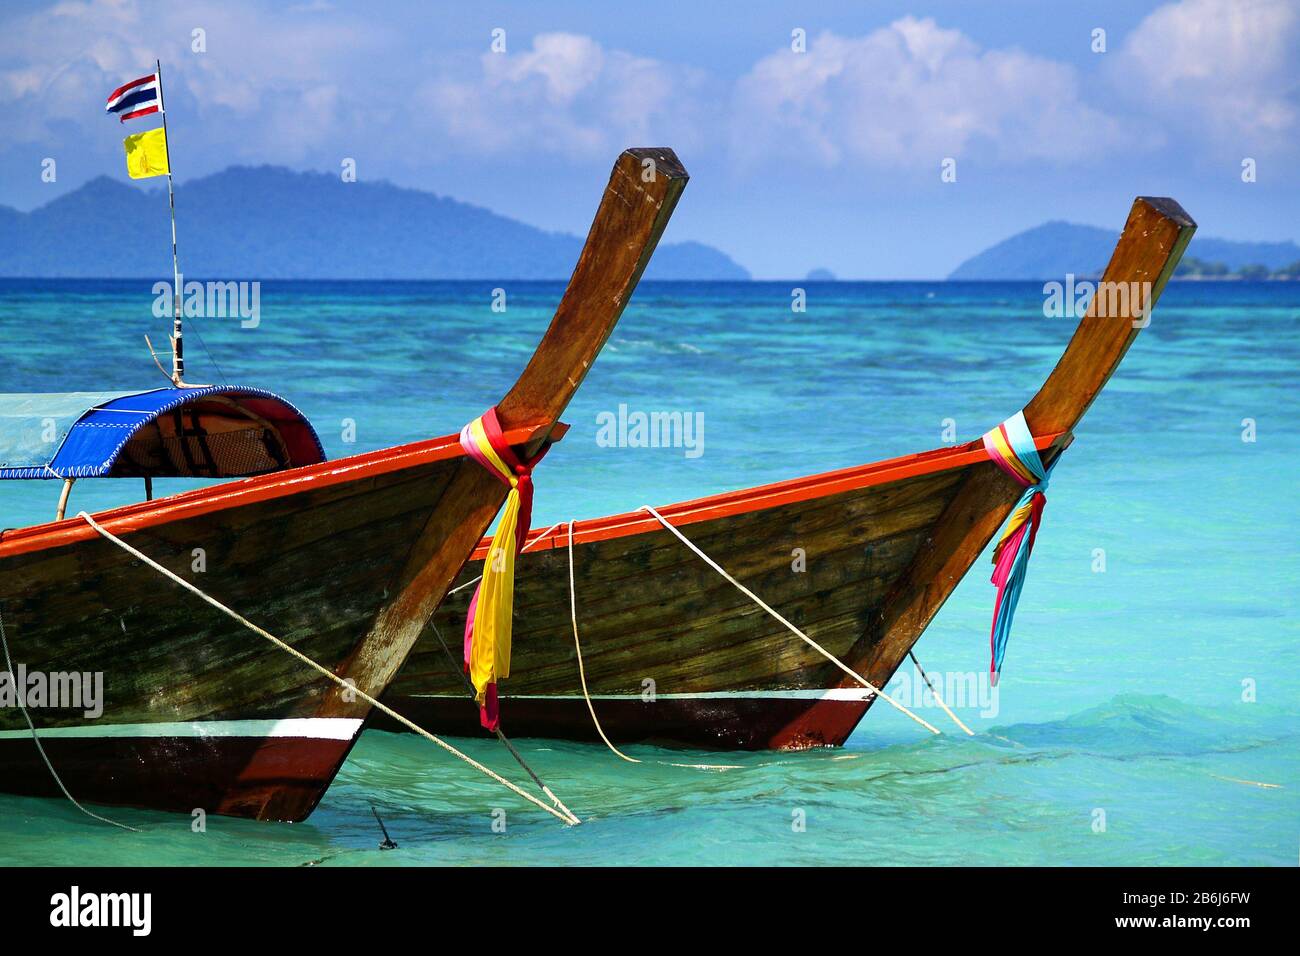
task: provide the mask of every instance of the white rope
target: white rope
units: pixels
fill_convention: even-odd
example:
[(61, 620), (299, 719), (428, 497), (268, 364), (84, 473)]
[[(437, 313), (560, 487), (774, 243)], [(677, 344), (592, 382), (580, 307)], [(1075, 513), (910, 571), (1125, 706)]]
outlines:
[(942, 698), (915, 656), (910, 649), (908, 655), (916, 667), (921, 676), (937, 701), (948, 716), (969, 736), (975, 736), (974, 732), (952, 711)]
[[(594, 724), (601, 738), (610, 750), (625, 761), (639, 764), (644, 762), (626, 755), (615, 747), (605, 733), (595, 713), (594, 706), (587, 687), (576, 618), (576, 590), (574, 580), (573, 535), (574, 523), (571, 519), (568, 523), (568, 546), (571, 617), (575, 641), (575, 646), (583, 695)], [(743, 765), (726, 765), (682, 763), (655, 761), (661, 765), (680, 768), (719, 772), (736, 769), (743, 769)]]
[[(569, 813), (568, 809), (532, 769), (519, 753), (501, 729), (499, 723), (494, 732), (498, 739), (521, 767), (533, 780), (537, 787), (565, 812)], [(431, 618), (428, 624), (443, 650), (454, 672), (460, 673), (470, 699), (474, 700), (475, 691), (467, 675), (462, 672), (435, 622)]]
[(628, 756), (615, 747), (604, 732), (595, 712), (594, 706), (588, 692), (576, 618), (576, 592), (574, 576), (573, 541), (573, 531), (574, 523), (571, 519), (568, 524), (569, 589), (570, 593), (571, 617), (580, 678), (583, 695), (594, 724), (600, 736), (609, 749), (620, 758), (630, 763), (640, 763), (643, 761)]
[[(524, 546), (519, 552), (522, 553), (541, 541), (561, 526), (562, 522), (557, 522), (538, 536)], [(478, 583), (482, 578), (481, 574), (472, 580), (457, 586), (448, 591), (449, 596), (472, 586)]]
[[(82, 813), (94, 819), (121, 829), (138, 833), (138, 829), (97, 814), (81, 805), (70, 793), (59, 776), (45, 750), (25, 704), (25, 693), (20, 688), (17, 694), (18, 705), (28, 726), (37, 750), (54, 780), (65, 797)], [(9, 650), (2, 613), (0, 615), (0, 643), (3, 647), (6, 668), (11, 676), (15, 673)]]
[(265, 639), (346, 690), (357, 695), (382, 712), (445, 750), (530, 802), (568, 824), (580, 824), (580, 820), (566, 808), (562, 811), (552, 807), (403, 716), (281, 640), (237, 613), (102, 527), (88, 514), (83, 511), (77, 514), (102, 536), (229, 617)]
[(640, 510), (647, 511), (694, 553), (723, 577), (794, 634), (855, 681), (934, 734), (940, 734), (939, 730), (854, 671), (804, 633), (737, 580), (681, 533), (651, 506), (643, 505)]

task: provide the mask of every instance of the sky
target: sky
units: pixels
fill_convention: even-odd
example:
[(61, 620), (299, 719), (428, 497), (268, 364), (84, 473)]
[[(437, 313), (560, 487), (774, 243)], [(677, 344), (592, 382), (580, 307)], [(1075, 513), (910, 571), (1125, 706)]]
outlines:
[[(142, 119), (120, 124), (103, 112), (108, 92), (163, 62), (173, 167), (178, 184), (238, 164), (337, 172), (351, 159), (360, 180), (385, 180), (474, 203), (546, 229), (584, 235), (613, 160), (627, 146), (672, 146), (693, 176), (665, 238), (714, 244), (761, 278), (795, 278), (824, 267), (842, 278), (938, 278), (986, 246), (1050, 219), (1119, 228), (1135, 195), (1172, 195), (1198, 220), (1202, 235), (1251, 240), (1300, 240), (1300, 0), (1095, 0), (1091, 2), (678, 2), (325, 2), (82, 0), (52, 3), (9, 0), (0, 11), (0, 103), (8, 127), (0, 141), (0, 204), (28, 211), (105, 174), (126, 181), (121, 138), (152, 125)], [(53, 158), (54, 182), (42, 180)]]

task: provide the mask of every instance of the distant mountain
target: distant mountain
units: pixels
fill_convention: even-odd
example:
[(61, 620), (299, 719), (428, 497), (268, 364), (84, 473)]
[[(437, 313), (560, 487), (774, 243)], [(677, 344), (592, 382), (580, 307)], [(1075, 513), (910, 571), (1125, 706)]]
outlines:
[(836, 281), (837, 277), (832, 271), (823, 267), (818, 267), (809, 271), (805, 277), (805, 281), (820, 282), (831, 282)]
[[(176, 202), (183, 271), (192, 278), (410, 279), (568, 279), (579, 253), (582, 238), (538, 229), (480, 207), (384, 182), (343, 182), (337, 175), (295, 172), (279, 167), (236, 167), (177, 186)], [(165, 277), (171, 274), (166, 188), (143, 190), (103, 176), (27, 214), (0, 206), (0, 277)], [(646, 270), (647, 279), (748, 279), (750, 274), (721, 251), (699, 243), (662, 244)]]
[[(1097, 227), (1053, 221), (1017, 234), (966, 260), (949, 275), (949, 280), (1040, 279), (1060, 278), (1069, 273), (1082, 277), (1099, 277), (1110, 257), (1119, 233)], [(1276, 270), (1300, 260), (1300, 246), (1293, 242), (1240, 242), (1197, 235), (1192, 239), (1186, 254), (1210, 262), (1221, 263), (1235, 271), (1247, 266), (1260, 265)]]

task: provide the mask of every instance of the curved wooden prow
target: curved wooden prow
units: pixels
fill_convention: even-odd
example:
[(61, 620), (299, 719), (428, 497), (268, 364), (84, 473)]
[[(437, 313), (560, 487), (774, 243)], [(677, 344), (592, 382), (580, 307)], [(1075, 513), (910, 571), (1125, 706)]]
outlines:
[[(545, 336), (521, 377), (495, 408), (503, 429), (555, 422), (572, 397), (623, 312), (669, 220), (689, 177), (671, 148), (636, 148), (625, 150), (617, 159), (579, 260)], [(525, 450), (530, 456), (546, 440), (546, 429), (532, 438)]]
[[(616, 162), (579, 260), (550, 326), (520, 378), (495, 408), (504, 431), (518, 435), (524, 457), (530, 457), (550, 438), (560, 416), (611, 333), (639, 281), (687, 181), (687, 173), (670, 148), (626, 149)], [(506, 496), (505, 485), (476, 462), (461, 457), (427, 523), (414, 542), (371, 625), (334, 671), (374, 696), (380, 696), (405, 661), (436, 608), (500, 508)], [(366, 717), (369, 704), (329, 686), (315, 711), (318, 717)], [(291, 819), (301, 808), (269, 804), (261, 814)]]
[(1086, 313), (1056, 367), (1024, 410), (1027, 425), (1034, 436), (1071, 432), (1116, 369), (1135, 337), (1150, 321), (1151, 312), (1196, 229), (1196, 224), (1177, 202), (1168, 198), (1139, 197), (1135, 200), (1124, 229)]
[[(1027, 425), (1034, 436), (1061, 435), (1044, 454), (1049, 464), (1071, 440), (1071, 432), (1117, 367), (1138, 332), (1149, 323), (1150, 312), (1177, 265), (1197, 225), (1173, 199), (1139, 198), (1135, 201), (1111, 259), (1098, 290), (1058, 364), (1024, 411)], [(910, 650), (1008, 516), (1022, 489), (990, 462), (970, 468), (925, 542), (874, 612), (868, 628), (847, 655), (847, 663), (878, 687), (885, 687)], [(810, 711), (783, 731), (787, 739), (799, 740), (806, 736), (805, 727), (818, 726), (819, 716)], [(846, 677), (837, 686), (850, 687), (854, 683)], [(1134, 297), (1132, 283), (1137, 283), (1138, 296)], [(969, 448), (981, 447), (978, 438)]]

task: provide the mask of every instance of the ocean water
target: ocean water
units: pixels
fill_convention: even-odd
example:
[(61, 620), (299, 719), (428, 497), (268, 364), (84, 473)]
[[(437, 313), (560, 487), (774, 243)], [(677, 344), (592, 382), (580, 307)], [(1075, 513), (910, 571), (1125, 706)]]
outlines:
[[(0, 862), (33, 864), (833, 864), (1296, 865), (1300, 857), (1300, 656), (1296, 422), (1300, 419), (1300, 283), (1175, 283), (1057, 467), (996, 698), (958, 710), (978, 734), (931, 737), (885, 706), (874, 707), (843, 750), (797, 753), (709, 753), (633, 745), (624, 749), (646, 762), (627, 765), (601, 746), (520, 739), (519, 750), (586, 823), (569, 829), (415, 737), (368, 731), (313, 817), (293, 827), (210, 818), (205, 833), (192, 833), (189, 817), (113, 808), (108, 815), (142, 829), (133, 835), (90, 822), (64, 801), (0, 797)], [(809, 283), (807, 312), (791, 311), (791, 283), (644, 284), (565, 417), (574, 427), (538, 471), (535, 525), (664, 503), (940, 446), (949, 420), (964, 441), (1023, 407), (1056, 361), (1076, 320), (1044, 317), (1039, 283)], [(561, 283), (263, 283), (257, 328), (229, 319), (196, 319), (186, 329), (191, 381), (251, 383), (281, 392), (313, 418), (332, 457), (451, 432), (497, 399), (527, 359), (563, 289)], [(148, 282), (0, 281), (0, 392), (162, 385), (141, 336), (165, 337)], [(916, 648), (932, 675), (984, 672), (992, 596), (986, 555), (965, 579)], [(597, 417), (627, 409), (703, 414), (702, 454), (679, 448), (609, 448), (597, 444)], [(41, 481), (0, 486), (0, 527), (51, 518), (58, 486)], [(74, 489), (72, 506), (92, 510), (139, 497), (137, 483), (84, 481)], [(493, 740), (455, 740), (469, 753), (516, 780), (522, 776)], [(380, 852), (374, 804), (401, 848)], [(506, 289), (506, 312), (491, 311), (495, 287)], [(942, 729), (953, 729), (932, 705), (921, 711)], [(160, 481), (159, 494), (188, 486)]]

